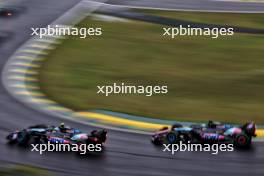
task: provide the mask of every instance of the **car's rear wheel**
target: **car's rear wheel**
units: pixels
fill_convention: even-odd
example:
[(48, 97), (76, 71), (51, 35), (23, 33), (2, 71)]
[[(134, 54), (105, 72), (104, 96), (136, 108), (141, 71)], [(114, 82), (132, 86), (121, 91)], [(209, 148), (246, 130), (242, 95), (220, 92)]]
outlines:
[(250, 146), (251, 142), (251, 138), (247, 135), (243, 133), (238, 135), (235, 137), (235, 139), (234, 144), (238, 147), (246, 147)]

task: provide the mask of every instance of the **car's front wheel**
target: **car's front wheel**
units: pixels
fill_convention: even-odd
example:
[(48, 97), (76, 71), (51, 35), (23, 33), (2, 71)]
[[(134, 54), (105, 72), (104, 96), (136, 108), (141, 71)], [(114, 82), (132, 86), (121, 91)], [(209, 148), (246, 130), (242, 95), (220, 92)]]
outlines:
[(178, 143), (180, 139), (178, 132), (174, 132), (173, 131), (169, 132), (166, 136), (166, 140), (167, 138), (168, 143), (175, 144), (173, 143)]
[(30, 136), (27, 131), (24, 130), (20, 132), (17, 134), (17, 143), (20, 145), (27, 145), (30, 139)]

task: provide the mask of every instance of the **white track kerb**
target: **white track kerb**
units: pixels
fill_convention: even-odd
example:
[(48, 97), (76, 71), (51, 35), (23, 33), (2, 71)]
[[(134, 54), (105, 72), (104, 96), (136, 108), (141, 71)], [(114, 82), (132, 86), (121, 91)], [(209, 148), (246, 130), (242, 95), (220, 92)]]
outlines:
[[(73, 110), (66, 108), (52, 100), (51, 100), (40, 90), (39, 83), (39, 69), (47, 57), (51, 50), (55, 49), (58, 44), (60, 44), (65, 37), (63, 36), (45, 36), (41, 39), (37, 36), (35, 36), (22, 45), (10, 58), (6, 64), (3, 71), (2, 78), (3, 83), (7, 91), (15, 98), (20, 101), (41, 112), (57, 117), (93, 126), (127, 132), (146, 134), (150, 134), (154, 131), (164, 126), (168, 126), (173, 123), (172, 121), (158, 120), (148, 118), (134, 117), (123, 114), (111, 112), (101, 112), (97, 111), (91, 112), (74, 112)], [(61, 25), (73, 26), (81, 21), (90, 14), (103, 6), (112, 7), (107, 4), (83, 0), (52, 23), (50, 26)], [(264, 130), (258, 130), (258, 136), (264, 136)]]

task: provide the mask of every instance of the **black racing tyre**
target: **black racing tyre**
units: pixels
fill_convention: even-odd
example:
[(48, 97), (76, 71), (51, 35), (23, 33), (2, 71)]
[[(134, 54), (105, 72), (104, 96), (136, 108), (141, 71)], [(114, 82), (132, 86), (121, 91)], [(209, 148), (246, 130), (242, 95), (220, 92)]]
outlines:
[(166, 140), (167, 138), (168, 143), (175, 144), (173, 143), (178, 143), (180, 139), (179, 136), (178, 132), (174, 131), (169, 132), (166, 136)]
[(251, 137), (250, 137), (247, 135), (243, 133), (239, 134), (235, 137), (234, 142), (235, 146), (240, 147), (249, 147), (251, 143)]
[(27, 145), (30, 139), (30, 136), (26, 130), (24, 130), (20, 132), (17, 134), (17, 143), (20, 145)]

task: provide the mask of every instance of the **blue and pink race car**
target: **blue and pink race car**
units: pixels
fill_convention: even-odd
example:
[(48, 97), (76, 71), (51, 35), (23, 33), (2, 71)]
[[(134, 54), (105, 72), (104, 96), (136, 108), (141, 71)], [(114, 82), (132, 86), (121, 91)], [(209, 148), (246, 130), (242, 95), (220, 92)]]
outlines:
[(44, 125), (35, 125), (29, 127), (25, 129), (15, 131), (10, 133), (6, 138), (7, 139), (9, 144), (17, 144), (26, 146), (33, 143), (48, 143), (48, 142), (56, 144), (56, 143), (65, 144), (104, 144), (107, 138), (107, 131), (103, 129), (101, 130), (93, 130), (90, 134), (84, 133), (78, 129), (65, 126), (61, 127), (50, 126)]
[(157, 145), (161, 145), (165, 143), (177, 143), (181, 141), (183, 142), (200, 143), (208, 143), (212, 144), (217, 143), (231, 143), (235, 145), (233, 146), (240, 147), (248, 147), (251, 145), (253, 137), (256, 137), (256, 127), (255, 123), (251, 122), (245, 124), (241, 126), (235, 126), (228, 124), (223, 124), (219, 122), (210, 121), (206, 124), (196, 124), (188, 126), (187, 127), (180, 124), (175, 124), (170, 127), (172, 128), (165, 127), (154, 133), (151, 140), (153, 144)]

